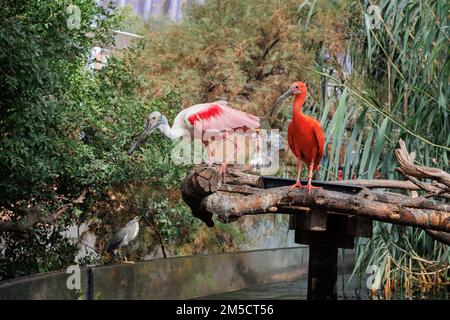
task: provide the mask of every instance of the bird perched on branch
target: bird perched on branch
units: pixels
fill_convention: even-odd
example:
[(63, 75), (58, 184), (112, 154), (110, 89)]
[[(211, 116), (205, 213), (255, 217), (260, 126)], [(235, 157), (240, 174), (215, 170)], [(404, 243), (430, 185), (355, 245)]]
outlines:
[[(136, 238), (139, 232), (139, 224), (140, 216), (136, 216), (130, 221), (122, 228), (117, 231), (113, 236), (109, 242), (107, 248), (107, 252), (113, 254), (117, 251), (119, 251), (119, 257), (120, 255), (120, 249), (125, 246), (126, 246), (132, 241)], [(125, 261), (127, 262), (126, 256), (124, 255)]]
[[(324, 132), (319, 122), (315, 119), (302, 113), (302, 107), (306, 99), (307, 93), (307, 86), (302, 82), (294, 82), (286, 92), (278, 98), (271, 111), (271, 118), (275, 114), (280, 102), (288, 97), (293, 95), (295, 97), (294, 102), (292, 119), (288, 127), (288, 141), (290, 149), (295, 155), (298, 160), (298, 174), (296, 183), (291, 188), (291, 190), (297, 188), (307, 188), (309, 192), (312, 189), (321, 189), (312, 185), (312, 179), (313, 171), (317, 169), (322, 159), (324, 148)], [(305, 162), (308, 168), (308, 182), (306, 186), (303, 186), (300, 181), (302, 162)]]
[[(208, 137), (215, 137), (216, 140), (225, 138), (233, 142), (235, 147), (232, 156), (236, 155), (238, 147), (234, 140), (229, 139), (227, 135), (232, 132), (241, 129), (245, 132), (251, 129), (258, 129), (260, 125), (259, 117), (229, 107), (227, 101), (218, 101), (210, 103), (199, 104), (183, 109), (175, 118), (172, 127), (169, 126), (167, 118), (158, 111), (153, 112), (149, 114), (144, 130), (128, 150), (128, 154), (132, 154), (144, 139), (148, 135), (157, 129), (167, 138), (173, 140), (188, 134), (192, 142), (194, 138), (201, 139), (206, 149), (208, 156), (208, 164), (211, 166), (213, 162), (211, 151), (208, 146), (210, 141)], [(229, 156), (222, 162), (221, 169), (222, 176), (225, 172), (227, 163), (230, 157)]]

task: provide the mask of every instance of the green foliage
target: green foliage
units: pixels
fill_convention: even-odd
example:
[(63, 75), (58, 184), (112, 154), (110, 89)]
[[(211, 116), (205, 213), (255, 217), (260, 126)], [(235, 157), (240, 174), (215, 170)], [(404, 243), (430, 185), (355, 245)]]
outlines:
[[(113, 232), (137, 214), (146, 216), (151, 227), (144, 220), (134, 256), (139, 259), (153, 252), (162, 242), (169, 253), (178, 251), (178, 247), (194, 242), (195, 235), (201, 224), (190, 213), (176, 190), (187, 168), (173, 165), (170, 158), (173, 143), (156, 133), (146, 139), (139, 150), (131, 157), (125, 152), (142, 129), (149, 111), (158, 110), (172, 120), (182, 108), (181, 94), (168, 87), (162, 88), (158, 97), (153, 97), (144, 88), (146, 81), (137, 71), (142, 45), (109, 55), (107, 66), (97, 71), (89, 71), (86, 66), (90, 49), (95, 45), (108, 45), (112, 30), (125, 20), (129, 22), (129, 12), (116, 13), (96, 6), (94, 0), (62, 1), (46, 2), (35, 0), (23, 3), (6, 2), (1, 11), (0, 46), (1, 89), (0, 138), (0, 217), (18, 223), (27, 218), (26, 207), (38, 208), (43, 216), (48, 215), (80, 194), (83, 189), (88, 191), (85, 201), (64, 213), (54, 226), (39, 225), (23, 232), (3, 232), (0, 259), (0, 279), (60, 269), (73, 263), (81, 243), (73, 243), (63, 235), (69, 226), (85, 222), (97, 237), (95, 249), (104, 263), (110, 261), (104, 249)], [(82, 13), (81, 28), (67, 29), (67, 8), (69, 4), (77, 5)], [(219, 236), (222, 231), (214, 233), (202, 231), (206, 238)], [(93, 256), (87, 256), (79, 264), (96, 262)], [(96, 20), (96, 28), (90, 27)]]
[(390, 290), (403, 292), (404, 296), (411, 298), (419, 293), (423, 294), (437, 288), (439, 285), (448, 285), (448, 269), (450, 262), (450, 251), (447, 246), (435, 241), (430, 241), (429, 237), (420, 229), (382, 223), (376, 223), (374, 226), (374, 237), (366, 241), (361, 241), (357, 249), (357, 257), (354, 272), (361, 280), (367, 275), (366, 271), (368, 266), (378, 266), (380, 274), (381, 287), (385, 288), (385, 292), (389, 292)]
[[(448, 50), (448, 13), (449, 5), (439, 1), (383, 1), (371, 2), (365, 1), (362, 5), (356, 1), (349, 9), (354, 13), (349, 23), (354, 38), (347, 50), (354, 63), (355, 74), (345, 80), (327, 73), (327, 66), (319, 65), (318, 74), (322, 75), (324, 84), (332, 83), (344, 90), (336, 111), (331, 116), (331, 121), (327, 124), (327, 115), (321, 114), (328, 141), (332, 141), (332, 148), (327, 150), (321, 176), (335, 178), (339, 166), (343, 164), (343, 179), (358, 178), (375, 178), (402, 179), (395, 172), (396, 162), (394, 152), (400, 138), (406, 141), (409, 151), (416, 151), (418, 164), (449, 170), (450, 164), (448, 160), (450, 139), (447, 99), (449, 93), (448, 80), (449, 67)], [(392, 285), (428, 289), (445, 280), (450, 259), (448, 247), (433, 240), (423, 230), (375, 223), (374, 237), (368, 241), (361, 242), (357, 249), (357, 264), (355, 272), (363, 276), (371, 263), (381, 267), (383, 286), (388, 279), (393, 279)], [(370, 4), (379, 4), (382, 14), (381, 29), (371, 29), (364, 22), (364, 14)], [(334, 161), (339, 155), (339, 145), (346, 150), (339, 162)], [(344, 117), (340, 112), (343, 100), (347, 109)], [(325, 104), (322, 109), (328, 114), (330, 108)], [(433, 281), (429, 276), (430, 271), (436, 273)], [(344, 132), (340, 131), (342, 127), (346, 128)]]
[[(449, 171), (450, 140), (449, 111), (447, 100), (449, 95), (448, 76), (450, 69), (448, 54), (448, 13), (450, 6), (448, 2), (426, 0), (422, 1), (378, 1), (383, 16), (380, 30), (356, 27), (361, 39), (356, 44), (355, 52), (362, 49), (366, 51), (366, 56), (354, 55), (356, 59), (371, 80), (373, 93), (356, 92), (370, 109), (375, 109), (379, 115), (373, 123), (382, 130), (390, 130), (395, 134), (389, 136), (390, 140), (384, 148), (380, 163), (383, 177), (397, 177), (389, 164), (395, 162), (393, 152), (399, 137), (405, 141), (410, 151), (415, 151), (417, 155), (417, 163)], [(390, 268), (381, 268), (384, 285), (388, 279), (398, 280), (394, 285), (402, 286), (406, 289), (429, 289), (443, 281), (448, 281), (448, 266), (450, 262), (450, 251), (448, 247), (431, 239), (423, 230), (396, 226), (391, 227), (377, 222), (375, 236), (366, 244), (358, 246), (358, 266), (355, 270), (360, 274), (364, 273), (367, 266), (374, 263), (384, 266), (392, 264)], [(354, 8), (356, 12), (363, 12), (369, 3)], [(371, 163), (371, 169), (376, 165)]]
[[(186, 13), (186, 20), (178, 24), (162, 26), (159, 20), (151, 20), (145, 46), (114, 54), (109, 58), (107, 67), (95, 72), (86, 71), (87, 56), (94, 45), (107, 45), (112, 39), (111, 31), (120, 25), (127, 31), (143, 33), (144, 25), (127, 8), (119, 14), (97, 7), (94, 0), (3, 1), (0, 13), (0, 182), (0, 218), (16, 222), (24, 218), (26, 207), (37, 207), (46, 215), (76, 197), (86, 188), (89, 192), (85, 202), (66, 212), (55, 227), (37, 226), (24, 233), (5, 233), (1, 234), (0, 279), (63, 268), (73, 262), (78, 248), (61, 235), (68, 225), (90, 221), (90, 231), (97, 235), (97, 248), (104, 263), (109, 261), (103, 250), (111, 234), (138, 213), (146, 217), (133, 255), (138, 259), (154, 252), (162, 243), (171, 255), (236, 250), (243, 235), (235, 224), (219, 224), (211, 231), (192, 216), (176, 190), (187, 168), (173, 165), (169, 155), (174, 143), (155, 133), (146, 139), (132, 158), (125, 153), (131, 141), (139, 134), (149, 111), (159, 110), (171, 120), (184, 106), (226, 97), (236, 107), (261, 116), (265, 115), (277, 96), (294, 80), (305, 80), (311, 90), (304, 111), (319, 118), (324, 128), (327, 146), (320, 173), (322, 179), (335, 180), (341, 166), (344, 179), (382, 177), (395, 179), (393, 150), (399, 138), (406, 140), (409, 148), (417, 153), (419, 163), (448, 170), (450, 137), (448, 115), (448, 5), (441, 1), (378, 1), (383, 13), (382, 29), (368, 30), (363, 21), (368, 2), (336, 1), (211, 0), (201, 6), (193, 5)], [(424, 259), (434, 268), (450, 263), (448, 249), (432, 240), (421, 230), (377, 224), (373, 240), (359, 246), (357, 271), (363, 274), (370, 263), (387, 266), (387, 257), (402, 266), (409, 260), (415, 273), (424, 271), (417, 261)], [(328, 75), (329, 67), (340, 68), (336, 58), (342, 53), (351, 54), (355, 70), (349, 79)], [(68, 29), (68, 4), (78, 5), (82, 13), (80, 29)], [(409, 275), (396, 266), (383, 272), (384, 280), (398, 272), (397, 279), (404, 279)], [(276, 124), (282, 128), (292, 111), (287, 108), (281, 113)], [(333, 82), (342, 93), (327, 97), (326, 88)], [(323, 61), (323, 50), (331, 55), (331, 61)]]
[[(55, 226), (36, 226), (23, 233), (2, 232), (2, 253), (0, 257), (0, 279), (62, 268), (73, 263), (78, 247), (62, 236), (68, 226), (90, 219), (95, 207), (107, 198), (106, 192), (113, 187), (135, 181), (145, 181), (158, 174), (173, 185), (180, 173), (170, 165), (167, 156), (167, 143), (147, 152), (141, 162), (125, 154), (133, 138), (141, 128), (147, 113), (146, 100), (138, 91), (143, 85), (143, 79), (135, 72), (137, 57), (141, 48), (126, 50), (120, 55), (110, 57), (107, 67), (95, 72), (88, 71), (86, 67), (88, 55), (92, 47), (98, 44), (107, 45), (112, 38), (111, 30), (116, 29), (120, 20), (112, 11), (97, 6), (93, 0), (63, 1), (46, 2), (35, 0), (24, 2), (9, 1), (3, 4), (0, 18), (0, 65), (2, 77), (0, 81), (0, 124), (0, 218), (17, 223), (26, 218), (26, 207), (38, 208), (43, 216), (51, 213), (80, 194), (82, 190), (89, 190), (85, 203), (65, 213)], [(67, 25), (67, 8), (69, 4), (77, 5), (82, 13), (81, 28), (70, 29)], [(170, 107), (180, 96), (170, 91), (166, 96), (152, 102), (150, 107), (162, 107), (174, 112)]]
[[(34, 198), (44, 192), (52, 193), (50, 185), (60, 174), (59, 169), (69, 156), (71, 144), (67, 143), (67, 135), (64, 131), (64, 113), (60, 110), (66, 108), (64, 97), (71, 83), (71, 77), (86, 61), (86, 56), (90, 47), (98, 40), (101, 32), (107, 34), (106, 25), (97, 29), (93, 38), (89, 38), (83, 35), (92, 31), (90, 24), (99, 14), (106, 14), (102, 9), (94, 10), (93, 1), (79, 1), (73, 3), (79, 5), (84, 15), (80, 29), (68, 29), (66, 12), (67, 4), (63, 1), (53, 1), (45, 5), (40, 1), (28, 1), (24, 3), (6, 2), (6, 11), (2, 11), (0, 41), (0, 62), (2, 77), (0, 85), (0, 98), (1, 148), (0, 161), (2, 165), (0, 172), (2, 179), (0, 183), (0, 192), (2, 196), (2, 204), (14, 202), (24, 198)], [(107, 23), (103, 21), (100, 26)]]
[[(28, 276), (31, 273), (45, 272), (63, 269), (74, 263), (73, 260), (78, 252), (78, 248), (73, 245), (70, 241), (60, 233), (61, 229), (53, 229), (42, 227), (37, 227), (26, 233), (2, 233), (2, 239), (6, 245), (0, 257), (0, 279), (6, 279), (12, 277)], [(90, 263), (90, 260), (85, 261)]]

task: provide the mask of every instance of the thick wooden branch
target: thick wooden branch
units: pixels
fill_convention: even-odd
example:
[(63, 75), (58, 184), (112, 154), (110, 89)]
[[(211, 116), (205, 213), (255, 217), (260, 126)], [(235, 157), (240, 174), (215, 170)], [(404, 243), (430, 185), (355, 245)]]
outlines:
[(393, 223), (414, 226), (439, 231), (450, 232), (450, 218), (449, 205), (423, 198), (410, 198), (401, 194), (376, 192), (365, 188), (359, 194), (355, 195), (322, 189), (309, 192), (305, 190), (290, 191), (289, 187), (263, 189), (242, 185), (232, 185), (228, 183), (228, 178), (222, 183), (216, 168), (201, 168), (196, 171), (192, 170), (185, 179), (183, 186), (183, 196), (193, 212), (194, 216), (198, 217), (210, 226), (213, 226), (212, 215), (216, 213), (221, 221), (233, 221), (244, 215), (295, 212), (292, 208), (301, 207), (303, 212), (307, 212), (307, 208), (318, 208), (326, 211), (365, 217), (371, 219)]
[(247, 196), (237, 196), (220, 192), (212, 194), (202, 201), (201, 206), (204, 211), (217, 214), (222, 221), (232, 221), (244, 215), (276, 212), (275, 208), (280, 212), (284, 206), (298, 206), (307, 207), (365, 217), (380, 221), (413, 226), (440, 231), (450, 232), (450, 212), (430, 209), (421, 209), (410, 207), (406, 207), (404, 203), (381, 202), (362, 193), (355, 196), (328, 190), (313, 190), (309, 192), (305, 190), (290, 191), (288, 187), (265, 190), (259, 193)]
[(415, 184), (409, 181), (390, 180), (376, 179), (357, 179), (353, 180), (345, 180), (335, 181), (336, 184), (343, 185), (354, 185), (363, 186), (369, 188), (397, 189), (410, 190), (421, 190), (421, 188)]
[(435, 240), (450, 246), (450, 233), (445, 232), (426, 229), (427, 234)]
[(32, 227), (39, 224), (50, 225), (55, 224), (60, 216), (64, 213), (70, 208), (77, 204), (83, 203), (87, 193), (85, 189), (81, 194), (81, 195), (71, 202), (62, 206), (56, 210), (52, 214), (45, 215), (37, 208), (28, 208), (24, 210), (26, 214), (24, 222), (20, 222), (4, 221), (0, 222), (0, 232), (24, 232), (28, 230)]
[(221, 184), (218, 172), (212, 168), (200, 168), (197, 170), (191, 170), (187, 175), (181, 187), (182, 198), (191, 209), (193, 216), (201, 220), (209, 227), (213, 227), (214, 223), (212, 219), (212, 213), (203, 210), (200, 205), (203, 198), (217, 191)]

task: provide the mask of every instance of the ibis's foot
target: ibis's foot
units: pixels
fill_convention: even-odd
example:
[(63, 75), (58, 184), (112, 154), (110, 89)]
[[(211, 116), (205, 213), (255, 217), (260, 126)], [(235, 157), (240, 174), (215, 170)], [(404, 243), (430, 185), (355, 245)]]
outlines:
[(308, 189), (308, 193), (311, 193), (309, 192), (313, 189), (322, 189), (322, 187), (313, 186), (311, 183), (309, 183), (305, 186), (300, 187), (303, 188)]
[(309, 192), (313, 189), (322, 189), (322, 187), (313, 186), (312, 184), (302, 185), (298, 180), (295, 184), (290, 187), (290, 190), (293, 190), (297, 188), (302, 189), (308, 189), (308, 193)]
[(306, 187), (302, 185), (298, 179), (297, 182), (289, 188), (291, 189), (289, 190), (293, 190), (297, 188), (304, 188)]
[(122, 264), (133, 264), (136, 262), (132, 261), (121, 261)]

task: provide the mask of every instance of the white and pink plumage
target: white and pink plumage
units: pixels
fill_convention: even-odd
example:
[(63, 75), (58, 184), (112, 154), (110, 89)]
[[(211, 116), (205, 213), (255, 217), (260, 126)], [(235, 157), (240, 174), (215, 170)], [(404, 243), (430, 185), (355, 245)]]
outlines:
[[(201, 137), (203, 143), (207, 149), (209, 160), (211, 166), (211, 155), (208, 146), (208, 139), (204, 139), (206, 133), (213, 135), (218, 132), (223, 137), (227, 137), (228, 133), (241, 129), (245, 131), (259, 128), (260, 124), (259, 118), (253, 115), (229, 107), (227, 101), (215, 101), (217, 102), (199, 104), (186, 108), (179, 113), (174, 120), (173, 126), (170, 127), (166, 117), (157, 111), (150, 113), (148, 117), (144, 130), (129, 149), (127, 153), (132, 154), (146, 136), (157, 129), (166, 137), (172, 140), (179, 138), (187, 134), (190, 135), (191, 141), (195, 138)], [(226, 160), (222, 165), (222, 173), (224, 173), (226, 165)], [(196, 134), (195, 130), (200, 130), (199, 135)]]

